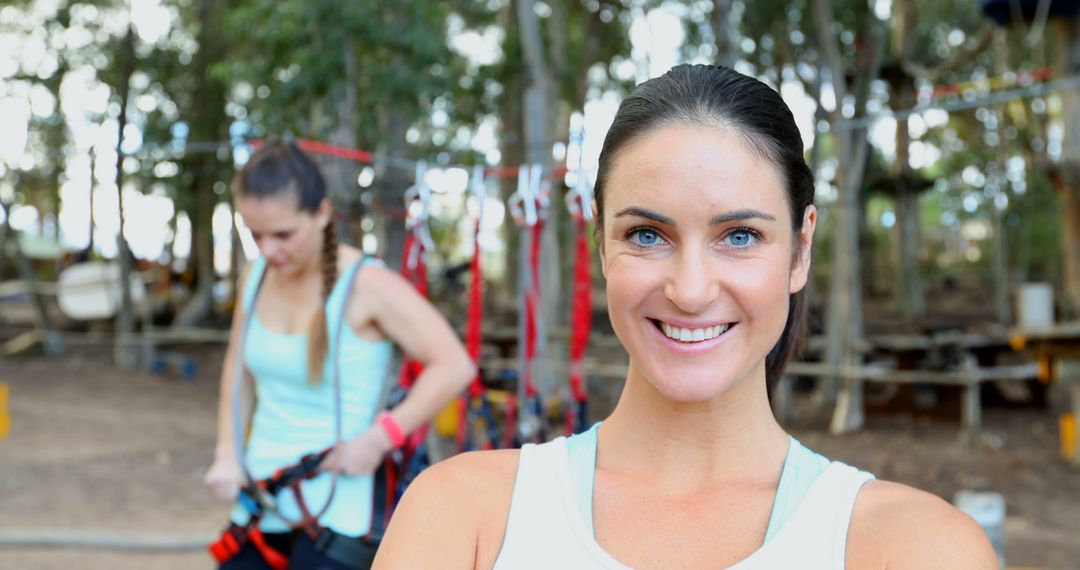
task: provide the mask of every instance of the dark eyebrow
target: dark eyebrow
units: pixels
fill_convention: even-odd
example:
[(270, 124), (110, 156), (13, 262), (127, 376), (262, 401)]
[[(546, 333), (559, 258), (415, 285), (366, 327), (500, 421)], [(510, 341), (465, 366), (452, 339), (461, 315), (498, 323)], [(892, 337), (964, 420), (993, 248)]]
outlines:
[(628, 207), (615, 214), (615, 217), (632, 216), (640, 217), (652, 220), (658, 223), (672, 226), (676, 225), (673, 219), (652, 211), (637, 207)]
[(714, 216), (710, 221), (708, 225), (720, 225), (729, 222), (757, 218), (775, 222), (776, 218), (772, 215), (759, 210), (749, 209), (743, 209)]
[[(716, 215), (710, 219), (709, 226), (721, 225), (729, 222), (757, 218), (775, 222), (776, 218), (772, 215), (762, 211), (753, 209), (743, 209)], [(636, 216), (652, 220), (658, 223), (672, 226), (676, 225), (675, 221), (671, 218), (652, 211), (637, 207), (628, 207), (615, 214), (615, 217), (630, 216)]]

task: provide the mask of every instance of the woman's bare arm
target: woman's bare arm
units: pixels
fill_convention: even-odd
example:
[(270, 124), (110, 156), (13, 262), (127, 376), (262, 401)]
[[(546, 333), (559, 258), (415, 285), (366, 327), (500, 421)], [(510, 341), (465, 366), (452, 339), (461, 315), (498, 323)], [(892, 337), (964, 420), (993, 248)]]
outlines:
[(360, 271), (358, 287), (354, 290), (375, 322), (403, 351), (424, 364), (424, 369), (407, 396), (391, 413), (405, 432), (409, 433), (430, 420), (449, 402), (462, 393), (475, 374), (475, 367), (461, 342), (442, 314), (416, 291), (401, 275), (385, 267), (367, 266)]
[(373, 569), (422, 569), (437, 568), (451, 570), (490, 569), (493, 565), (500, 550), (512, 493), (518, 458), (518, 450), (498, 450), (461, 454), (428, 468), (412, 483), (396, 509), (375, 561)]
[[(234, 499), (239, 487), (239, 467), (235, 442), (234, 418), (232, 412), (232, 400), (236, 359), (241, 357), (240, 337), (246, 317), (243, 305), (243, 290), (247, 285), (250, 269), (250, 262), (242, 270), (238, 282), (240, 289), (236, 297), (229, 339), (223, 364), (220, 379), (218, 410), (217, 437), (213, 461), (205, 477), (205, 482), (217, 496), (228, 501)], [(249, 394), (242, 394), (241, 411), (247, 411), (250, 407)]]
[(893, 570), (936, 568), (954, 568), (995, 570), (999, 568), (997, 558), (985, 533), (975, 521), (935, 495), (900, 484), (886, 481), (870, 481), (860, 493), (855, 508), (848, 537), (847, 564), (849, 568), (879, 568)]

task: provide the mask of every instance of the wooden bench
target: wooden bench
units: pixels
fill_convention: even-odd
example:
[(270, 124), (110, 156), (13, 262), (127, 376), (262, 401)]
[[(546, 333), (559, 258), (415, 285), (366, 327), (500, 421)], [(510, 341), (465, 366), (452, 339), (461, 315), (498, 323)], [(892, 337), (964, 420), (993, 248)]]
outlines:
[(774, 394), (773, 403), (778, 418), (782, 422), (790, 422), (792, 414), (792, 385), (795, 377), (825, 378), (835, 376), (847, 381), (838, 398), (832, 424), (834, 432), (848, 431), (836, 427), (862, 423), (862, 399), (860, 382), (872, 382), (902, 384), (929, 384), (958, 386), (965, 387), (962, 411), (962, 425), (966, 432), (977, 432), (981, 427), (980, 387), (982, 383), (990, 381), (1018, 381), (1034, 379), (1040, 374), (1038, 364), (1034, 362), (1015, 365), (987, 366), (980, 367), (973, 356), (966, 354), (958, 368), (946, 370), (898, 370), (887, 364), (869, 364), (858, 366), (844, 366), (837, 370), (824, 363), (795, 362), (789, 365)]

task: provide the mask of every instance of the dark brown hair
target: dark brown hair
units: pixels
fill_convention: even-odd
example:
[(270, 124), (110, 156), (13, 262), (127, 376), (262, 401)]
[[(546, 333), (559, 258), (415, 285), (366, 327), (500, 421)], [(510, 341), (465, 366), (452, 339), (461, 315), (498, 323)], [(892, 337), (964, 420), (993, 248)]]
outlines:
[[(805, 211), (814, 201), (813, 176), (804, 158), (802, 138), (790, 110), (776, 91), (759, 81), (728, 68), (708, 65), (678, 65), (662, 76), (642, 83), (621, 104), (603, 143), (595, 189), (598, 228), (603, 225), (605, 187), (615, 160), (620, 150), (655, 129), (674, 124), (701, 125), (721, 127), (737, 135), (754, 152), (775, 166), (781, 175), (787, 194), (792, 227), (797, 242)], [(806, 288), (789, 296), (789, 309), (783, 334), (766, 357), (766, 383), (770, 393), (780, 377), (787, 362), (802, 350), (806, 335), (808, 318)], [(797, 258), (806, 252), (796, 251)]]
[[(295, 196), (299, 211), (314, 213), (326, 197), (326, 188), (324, 180), (315, 162), (294, 144), (277, 141), (267, 141), (255, 152), (234, 179), (232, 187), (235, 197), (248, 196), (258, 198), (275, 198), (283, 196)], [(319, 308), (309, 325), (307, 356), (309, 383), (316, 386), (321, 380), (329, 342), (325, 308)], [(321, 261), (322, 269), (322, 306), (326, 302), (337, 279), (337, 242), (334, 222), (332, 218), (324, 230)]]

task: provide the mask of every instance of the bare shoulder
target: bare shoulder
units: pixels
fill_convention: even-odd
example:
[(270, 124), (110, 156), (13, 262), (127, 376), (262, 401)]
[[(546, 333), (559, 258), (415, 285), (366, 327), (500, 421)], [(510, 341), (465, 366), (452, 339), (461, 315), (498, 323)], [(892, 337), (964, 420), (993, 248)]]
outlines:
[(489, 485), (498, 486), (505, 483), (508, 488), (512, 486), (516, 471), (520, 451), (512, 448), (504, 450), (478, 451), (459, 454), (438, 463), (423, 471), (416, 481), (424, 480), (424, 484), (439, 490), (448, 490), (486, 494), (493, 488)]
[(339, 273), (349, 267), (364, 256), (363, 252), (356, 247), (346, 244), (338, 244), (337, 259)]
[(471, 568), (492, 566), (500, 548), (516, 474), (518, 450), (497, 450), (461, 454), (436, 464), (424, 470), (410, 485), (397, 508), (380, 549), (376, 567), (398, 568), (411, 567)]
[[(394, 286), (407, 283), (398, 271), (396, 271), (384, 263), (369, 263), (362, 266), (358, 272), (358, 284), (369, 287), (382, 286)], [(352, 248), (353, 253), (347, 256), (349, 260), (344, 266), (347, 267), (365, 255), (359, 250)]]
[(946, 568), (997, 569), (998, 562), (986, 534), (974, 520), (937, 496), (899, 483), (872, 479), (860, 492), (855, 505), (848, 537), (847, 561), (850, 568), (884, 568), (895, 569), (918, 568)]

